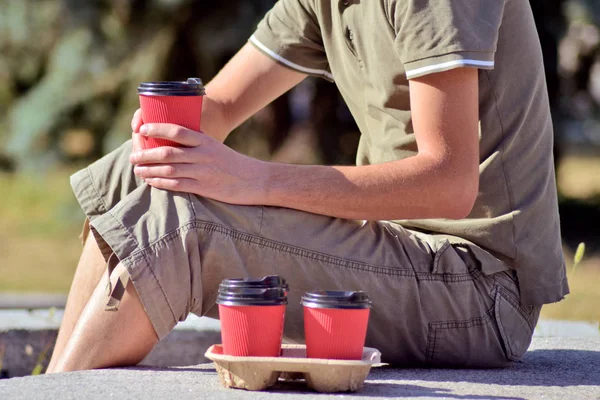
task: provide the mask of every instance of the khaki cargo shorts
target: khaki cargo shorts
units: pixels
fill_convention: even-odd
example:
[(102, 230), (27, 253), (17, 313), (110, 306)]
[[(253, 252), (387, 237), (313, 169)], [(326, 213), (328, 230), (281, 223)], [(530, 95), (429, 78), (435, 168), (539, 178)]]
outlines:
[(511, 270), (485, 276), (481, 271), (481, 263), (468, 247), (451, 244), (445, 239), (410, 231), (395, 223), (357, 221), (332, 218), (284, 208), (231, 205), (189, 194), (170, 192), (150, 187), (134, 175), (128, 160), (132, 145), (128, 142), (115, 151), (72, 176), (72, 185), (77, 198), (90, 223), (94, 235), (107, 261), (113, 254), (124, 265), (159, 338), (164, 338), (177, 323), (186, 319), (189, 313), (218, 318), (215, 302), (219, 283), (225, 278), (252, 277), (274, 274), (282, 275), (290, 284), (284, 336), (290, 342), (303, 342), (303, 316), (300, 300), (304, 292), (317, 289), (365, 290), (373, 301), (366, 344), (382, 351), (384, 361), (399, 365), (471, 367), (500, 367), (521, 357), (529, 346), (540, 307), (520, 307), (518, 285)]

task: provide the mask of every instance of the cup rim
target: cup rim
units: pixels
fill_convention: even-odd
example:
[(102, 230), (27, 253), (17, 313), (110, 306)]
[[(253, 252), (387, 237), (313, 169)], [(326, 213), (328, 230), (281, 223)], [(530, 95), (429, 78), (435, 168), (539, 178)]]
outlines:
[(232, 278), (224, 279), (219, 286), (219, 291), (224, 289), (243, 288), (258, 288), (262, 289), (281, 288), (287, 291), (289, 287), (284, 278), (278, 275), (266, 275), (260, 278)]
[(283, 287), (279, 286), (277, 287), (269, 287), (265, 288), (257, 287), (247, 287), (219, 288), (216, 304), (233, 305), (276, 305), (287, 304), (287, 291)]
[(233, 306), (237, 307), (256, 306), (279, 306), (288, 304), (287, 298), (271, 299), (260, 299), (257, 298), (253, 299), (217, 299), (216, 303), (220, 306)]
[(205, 95), (205, 88), (202, 82), (199, 78), (189, 78), (185, 81), (158, 81), (142, 82), (137, 89), (137, 93), (140, 95), (149, 96), (201, 96)]
[(372, 303), (366, 292), (362, 291), (325, 290), (319, 290), (305, 293), (301, 300), (301, 304), (305, 307), (310, 308), (321, 308), (346, 310), (357, 309), (368, 309), (372, 308)]

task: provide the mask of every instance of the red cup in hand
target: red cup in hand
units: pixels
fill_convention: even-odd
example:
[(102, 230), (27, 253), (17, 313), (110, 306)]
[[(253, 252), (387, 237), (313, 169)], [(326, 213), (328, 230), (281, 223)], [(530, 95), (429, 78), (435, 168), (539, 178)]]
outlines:
[[(205, 90), (201, 80), (197, 78), (190, 78), (186, 81), (144, 82), (138, 88), (138, 93), (143, 123), (169, 123), (182, 126), (195, 131), (200, 131), (201, 118), (203, 98)], [(181, 146), (177, 143), (159, 138), (143, 137), (143, 144), (145, 149), (166, 146)]]

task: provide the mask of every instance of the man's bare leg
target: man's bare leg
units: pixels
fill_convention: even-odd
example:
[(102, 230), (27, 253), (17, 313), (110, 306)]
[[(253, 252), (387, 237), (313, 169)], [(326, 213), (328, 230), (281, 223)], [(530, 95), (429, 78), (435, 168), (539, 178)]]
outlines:
[(64, 314), (52, 356), (47, 369), (48, 374), (52, 372), (83, 310), (106, 269), (106, 262), (93, 236), (89, 234), (85, 242), (83, 250), (75, 273), (66, 305)]
[[(129, 282), (120, 304), (118, 311), (106, 311), (107, 296), (106, 291), (107, 278), (105, 274), (101, 279), (84, 309), (65, 347), (52, 372), (61, 372), (119, 366), (136, 365), (146, 356), (158, 341), (157, 336), (133, 285)], [(120, 263), (115, 269), (111, 278), (114, 284), (125, 268)]]

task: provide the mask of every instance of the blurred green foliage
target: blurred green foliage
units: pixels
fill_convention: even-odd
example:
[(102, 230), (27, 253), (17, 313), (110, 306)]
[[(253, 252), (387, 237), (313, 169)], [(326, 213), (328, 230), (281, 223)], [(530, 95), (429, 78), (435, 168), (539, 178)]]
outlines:
[[(130, 136), (129, 125), (132, 113), (138, 106), (136, 87), (143, 80), (179, 80), (198, 75), (207, 82), (247, 40), (257, 23), (276, 0), (88, 0), (0, 0), (0, 165), (0, 169), (38, 170), (75, 161), (90, 161), (115, 148)], [(544, 51), (549, 90), (558, 133), (570, 140), (600, 143), (600, 3), (596, 0), (530, 0)], [(352, 123), (333, 85), (314, 81), (309, 87), (308, 101), (309, 129), (314, 137), (313, 155), (303, 158), (304, 162), (352, 163), (357, 133)], [(230, 143), (248, 152), (247, 141), (265, 142), (264, 149), (253, 151), (255, 156), (267, 158), (288, 139), (297, 121), (297, 101), (284, 95), (253, 128), (255, 132), (246, 141), (233, 138)]]
[(47, 166), (79, 156), (94, 158), (116, 147), (130, 136), (129, 124), (132, 113), (137, 107), (136, 87), (141, 80), (180, 79), (190, 76), (200, 76), (207, 80), (214, 75), (227, 59), (244, 44), (259, 19), (275, 1), (244, 1), (222, 0), (218, 2), (179, 0), (101, 0), (80, 2), (76, 0), (0, 0), (0, 118), (3, 128), (0, 132), (4, 153), (15, 161), (18, 168)]

